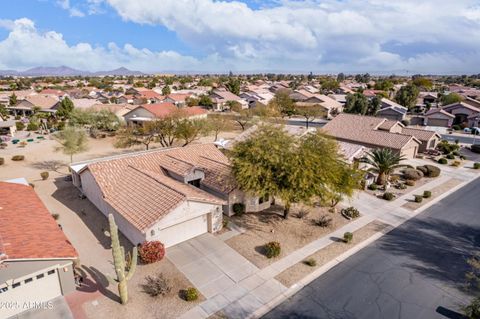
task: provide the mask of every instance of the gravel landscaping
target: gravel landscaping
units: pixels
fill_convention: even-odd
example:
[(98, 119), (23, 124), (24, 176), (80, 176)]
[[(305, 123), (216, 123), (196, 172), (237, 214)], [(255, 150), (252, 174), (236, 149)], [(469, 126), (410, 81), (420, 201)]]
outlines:
[[(343, 242), (333, 242), (324, 248), (309, 256), (305, 260), (290, 267), (275, 277), (277, 280), (287, 287), (289, 287), (296, 283), (315, 270), (324, 265), (353, 247), (369, 238), (376, 233), (385, 229), (388, 226), (378, 221), (373, 221), (353, 233), (353, 239), (348, 245)], [(316, 266), (310, 266), (303, 262), (310, 259), (314, 259), (316, 263)]]
[[(258, 267), (263, 268), (309, 243), (330, 233), (348, 223), (349, 221), (342, 216), (339, 212), (335, 213), (328, 212), (328, 208), (321, 207), (309, 208), (304, 208), (310, 211), (308, 215), (302, 219), (295, 217), (301, 207), (292, 207), (291, 216), (285, 220), (281, 215), (283, 212), (283, 207), (279, 206), (275, 206), (261, 213), (247, 214), (240, 216), (235, 216), (230, 219), (235, 223), (246, 230), (244, 233), (227, 240), (226, 243)], [(280, 241), (281, 251), (279, 257), (268, 259), (264, 254), (263, 246), (267, 243), (273, 241)], [(332, 219), (331, 225), (325, 228), (315, 225), (314, 221), (319, 219), (323, 214)]]
[[(183, 274), (166, 258), (159, 262), (147, 265), (138, 265), (134, 277), (128, 282), (129, 302), (123, 306), (116, 301), (104, 296), (98, 299), (94, 302), (88, 302), (83, 305), (87, 318), (176, 318), (206, 299), (200, 295), (198, 300), (193, 302), (187, 302), (180, 298), (179, 294), (180, 290), (193, 286)], [(144, 281), (145, 276), (158, 274), (163, 273), (164, 277), (168, 279), (172, 288), (166, 296), (152, 297), (143, 292), (141, 285)], [(116, 287), (110, 284), (108, 288), (112, 293), (117, 294)], [(98, 305), (94, 305), (97, 301)]]
[[(403, 207), (411, 210), (415, 210), (431, 201), (442, 194), (448, 191), (454, 187), (462, 183), (462, 181), (457, 179), (452, 178), (446, 182), (438, 186), (431, 189), (431, 197), (429, 198), (423, 198), (422, 202), (420, 203), (415, 202), (412, 196), (412, 200), (407, 203), (401, 206)], [(420, 192), (416, 195), (422, 195), (422, 192)]]

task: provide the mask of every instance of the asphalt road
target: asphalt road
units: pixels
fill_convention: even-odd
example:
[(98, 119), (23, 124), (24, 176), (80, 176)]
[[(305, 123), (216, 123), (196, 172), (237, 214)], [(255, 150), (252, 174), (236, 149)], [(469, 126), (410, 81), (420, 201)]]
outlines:
[(426, 319), (433, 318), (462, 318), (458, 313), (459, 305), (469, 299), (469, 295), (463, 292), (464, 276), (469, 268), (465, 261), (475, 249), (480, 249), (480, 179), (456, 192), (392, 231), (335, 267), (310, 284), (266, 315), (264, 319), (293, 318), (363, 318), (367, 319), (384, 318)]
[[(474, 136), (473, 135), (457, 136), (458, 135), (441, 134), (442, 138), (450, 142), (454, 142), (457, 138), (458, 139), (460, 143), (471, 144), (473, 144), (474, 140)], [(476, 136), (475, 140), (475, 144), (480, 144), (480, 136)]]

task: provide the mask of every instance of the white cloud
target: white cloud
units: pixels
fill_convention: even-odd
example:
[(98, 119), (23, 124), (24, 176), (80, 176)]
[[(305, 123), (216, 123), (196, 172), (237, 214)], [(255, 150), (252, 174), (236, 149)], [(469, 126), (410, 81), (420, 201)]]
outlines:
[(76, 7), (72, 6), (71, 5), (69, 0), (57, 0), (57, 5), (58, 5), (63, 9), (69, 12), (70, 16), (73, 17), (84, 17), (85, 15), (81, 10)]
[[(439, 73), (446, 72), (475, 72), (475, 57), (480, 61), (480, 40), (480, 25), (478, 0), (407, 0), (399, 1), (377, 0), (313, 0), (299, 1), (291, 0), (275, 1), (255, 10), (241, 1), (186, 0), (105, 0), (123, 19), (141, 24), (162, 25), (175, 32), (186, 43), (209, 54), (217, 54), (223, 60), (234, 64), (239, 69), (268, 69), (314, 71), (348, 71), (383, 71), (420, 68), (425, 72)], [(425, 57), (431, 57), (431, 61), (424, 66)]]
[(92, 71), (113, 69), (122, 66), (132, 69), (146, 71), (157, 71), (174, 69), (187, 70), (191, 68), (202, 67), (202, 63), (193, 57), (183, 56), (173, 51), (163, 51), (157, 52), (146, 49), (139, 49), (129, 44), (120, 47), (113, 43), (109, 43), (107, 47), (95, 47), (88, 43), (79, 43), (72, 45), (67, 44), (61, 33), (50, 31), (42, 33), (37, 30), (33, 21), (25, 18), (13, 21), (10, 26), (11, 30), (7, 38), (0, 42), (0, 69), (16, 69), (21, 70), (38, 66), (56, 66), (65, 65), (79, 69)]

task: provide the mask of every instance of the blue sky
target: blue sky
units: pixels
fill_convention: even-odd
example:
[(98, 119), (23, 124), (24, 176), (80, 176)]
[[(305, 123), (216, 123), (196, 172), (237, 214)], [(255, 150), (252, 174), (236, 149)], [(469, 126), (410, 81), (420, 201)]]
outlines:
[(341, 72), (461, 74), (468, 73), (479, 73), (480, 49), (480, 32), (480, 0), (407, 0), (399, 1), (377, 0), (232, 0), (228, 1), (206, 0), (17, 0), (3, 2), (0, 14), (0, 69), (24, 69), (37, 66), (57, 66), (62, 65), (95, 71), (123, 66), (147, 72), (185, 71), (224, 72), (231, 70), (238, 72), (301, 72), (332, 73)]

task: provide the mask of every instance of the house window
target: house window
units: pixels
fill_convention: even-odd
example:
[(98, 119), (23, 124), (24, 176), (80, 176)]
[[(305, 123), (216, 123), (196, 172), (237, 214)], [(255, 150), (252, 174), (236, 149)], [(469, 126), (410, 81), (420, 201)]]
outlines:
[(187, 183), (198, 188), (200, 188), (200, 185), (201, 179), (198, 179), (190, 181)]
[(55, 273), (55, 270), (51, 270), (46, 273), (49, 275), (51, 275)]
[(33, 279), (31, 278), (29, 278), (24, 281), (25, 284), (33, 281)]
[(151, 230), (150, 234), (152, 235), (150, 236), (155, 236), (155, 231), (153, 230)]
[(40, 274), (35, 277), (38, 279), (40, 279), (44, 277), (44, 274)]
[(12, 286), (12, 288), (16, 288), (20, 286), (22, 284), (20, 283), (14, 283)]
[(259, 204), (261, 204), (269, 200), (269, 196), (267, 194), (266, 196), (260, 197), (259, 200)]
[(0, 288), (0, 293), (2, 293), (8, 291), (8, 287), (2, 287), (4, 288)]

